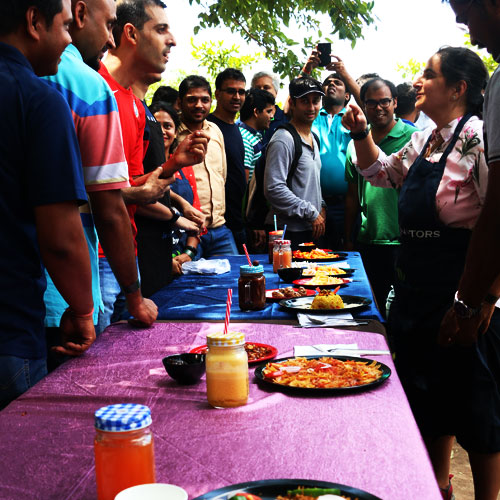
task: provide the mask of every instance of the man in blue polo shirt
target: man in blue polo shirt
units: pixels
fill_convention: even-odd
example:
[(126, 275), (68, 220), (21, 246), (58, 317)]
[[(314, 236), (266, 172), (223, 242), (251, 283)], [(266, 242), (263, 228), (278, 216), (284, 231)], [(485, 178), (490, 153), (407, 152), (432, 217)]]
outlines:
[(56, 73), (61, 52), (71, 41), (67, 28), (71, 20), (70, 0), (2, 0), (0, 7), (0, 164), (0, 272), (2, 279), (0, 295), (0, 409), (46, 375), (46, 356), (43, 295), (45, 286), (44, 264), (69, 306), (61, 320), (63, 344), (54, 348), (63, 354), (78, 355), (87, 349), (95, 338), (89, 257), (77, 205), (87, 200), (81, 172), (79, 151), (70, 110), (61, 95), (37, 77)]
[[(323, 198), (326, 204), (326, 227), (324, 241), (319, 243), (334, 250), (343, 248), (344, 242), (344, 221), (345, 199), (347, 191), (347, 183), (345, 179), (345, 168), (347, 147), (351, 139), (348, 131), (341, 123), (342, 117), (346, 110), (346, 106), (352, 95), (360, 106), (358, 84), (347, 71), (343, 62), (339, 57), (331, 55), (336, 60), (327, 65), (326, 69), (333, 71), (322, 83), (324, 93), (323, 106), (311, 129), (320, 137), (321, 177), (321, 187)], [(320, 64), (318, 52), (315, 48), (312, 52), (301, 73), (303, 76), (308, 74)]]

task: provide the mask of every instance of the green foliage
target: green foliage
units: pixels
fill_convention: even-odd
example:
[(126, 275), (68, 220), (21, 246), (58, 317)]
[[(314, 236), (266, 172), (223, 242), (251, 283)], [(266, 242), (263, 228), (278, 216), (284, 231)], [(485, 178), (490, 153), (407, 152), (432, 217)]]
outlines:
[[(362, 30), (364, 26), (373, 23), (372, 11), (375, 1), (355, 0), (295, 0), (292, 5), (288, 0), (220, 0), (212, 2), (208, 5), (207, 0), (189, 0), (189, 4), (198, 4), (204, 9), (199, 16), (199, 24), (194, 31), (196, 35), (201, 29), (217, 27), (222, 23), (239, 33), (247, 43), (254, 42), (264, 50), (264, 56), (274, 63), (274, 71), (284, 78), (299, 72), (311, 49), (318, 41), (306, 36), (301, 42), (290, 38), (285, 34), (283, 27), (287, 28), (292, 24), (305, 32), (309, 30), (316, 32), (320, 40), (332, 41), (327, 37), (335, 35), (340, 39), (350, 40), (353, 47), (359, 38), (363, 38)], [(319, 14), (327, 14), (331, 22), (331, 32), (325, 38), (319, 28)], [(300, 61), (291, 47), (302, 45), (302, 61)]]
[(465, 41), (464, 43), (466, 47), (476, 52), (480, 56), (488, 71), (490, 75), (494, 72), (498, 65), (498, 63), (494, 60), (492, 56), (484, 50), (480, 50), (476, 47), (471, 44), (470, 39), (470, 35), (467, 33), (465, 36)]
[(179, 85), (183, 79), (190, 75), (186, 72), (182, 70), (176, 72), (175, 77), (162, 78), (161, 80), (149, 86), (148, 90), (145, 96), (145, 102), (150, 106), (152, 98), (158, 87), (163, 86), (170, 86), (173, 88), (178, 89)]
[[(397, 64), (396, 70), (400, 73), (404, 81), (413, 81), (418, 75), (422, 73), (426, 63), (424, 62), (419, 62), (414, 59), (410, 59), (406, 64)], [(490, 75), (494, 72), (498, 65), (491, 55), (486, 52), (485, 50), (479, 49), (471, 44), (469, 34), (465, 34), (464, 46), (472, 50), (480, 56)]]
[(403, 81), (411, 81), (415, 80), (417, 76), (421, 74), (425, 68), (426, 62), (419, 62), (412, 58), (405, 65), (401, 64), (397, 64), (396, 70), (402, 77)]
[(226, 68), (235, 68), (241, 71), (246, 67), (250, 66), (262, 59), (262, 53), (256, 53), (253, 55), (248, 55), (238, 56), (240, 47), (234, 44), (229, 48), (224, 48), (224, 41), (212, 42), (214, 41), (205, 42), (198, 46), (194, 42), (192, 37), (191, 44), (193, 48), (192, 55), (194, 58), (200, 61), (200, 65), (206, 69), (211, 79), (214, 80), (219, 73)]

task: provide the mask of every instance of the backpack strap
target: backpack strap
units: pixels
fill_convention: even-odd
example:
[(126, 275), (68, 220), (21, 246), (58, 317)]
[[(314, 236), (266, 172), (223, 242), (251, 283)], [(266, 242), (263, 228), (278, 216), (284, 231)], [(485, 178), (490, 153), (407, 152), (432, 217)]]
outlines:
[(287, 177), (287, 185), (291, 190), (291, 183), (299, 162), (299, 160), (302, 154), (302, 143), (301, 138), (299, 134), (295, 128), (291, 123), (287, 122), (279, 126), (276, 130), (283, 128), (289, 132), (292, 136), (294, 143), (294, 155)]

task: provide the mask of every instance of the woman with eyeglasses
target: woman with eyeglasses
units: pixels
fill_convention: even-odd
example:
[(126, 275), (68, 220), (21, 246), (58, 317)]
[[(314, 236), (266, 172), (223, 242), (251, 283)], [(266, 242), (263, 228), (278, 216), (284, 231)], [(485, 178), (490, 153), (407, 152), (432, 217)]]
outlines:
[(488, 73), (479, 56), (467, 49), (447, 47), (441, 49), (430, 58), (423, 73), (414, 84), (417, 94), (416, 106), (437, 124), (436, 130), (416, 131), (403, 149), (387, 157), (378, 149), (367, 130), (366, 119), (362, 111), (354, 106), (344, 115), (343, 123), (351, 132), (356, 151), (358, 171), (373, 185), (400, 189), (398, 209), (401, 243), (396, 261), (395, 297), (389, 313), (388, 327), (397, 369), (428, 450), (444, 499), (453, 498), (449, 477), (451, 453), (454, 437), (468, 452), (474, 480), (476, 499), (496, 500), (500, 486), (500, 312), (493, 312), (495, 299), (500, 294), (500, 290), (490, 290), (493, 304), (485, 304), (482, 311), (468, 311), (466, 306), (455, 299), (455, 306), (464, 314), (483, 314), (482, 334), (475, 345), (450, 344), (447, 339), (438, 339), (439, 326), (446, 312), (453, 303), (464, 264), (469, 239), (485, 198), (488, 172), (485, 157), (480, 115)]

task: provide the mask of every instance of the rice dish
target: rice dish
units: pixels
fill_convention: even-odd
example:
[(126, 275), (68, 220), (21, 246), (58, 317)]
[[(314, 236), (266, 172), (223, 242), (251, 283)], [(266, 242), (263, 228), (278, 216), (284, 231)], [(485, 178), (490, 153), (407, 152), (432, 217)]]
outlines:
[(328, 290), (321, 290), (314, 298), (311, 305), (311, 309), (340, 309), (344, 308), (344, 304), (342, 298), (338, 295), (332, 291)]

